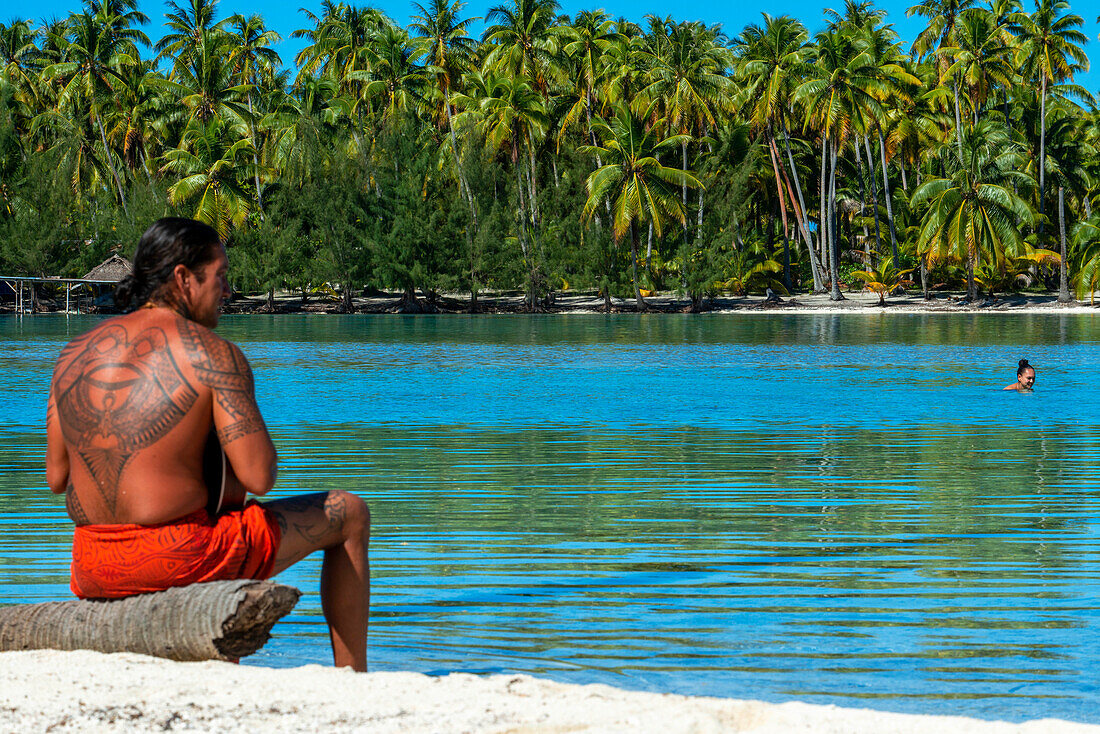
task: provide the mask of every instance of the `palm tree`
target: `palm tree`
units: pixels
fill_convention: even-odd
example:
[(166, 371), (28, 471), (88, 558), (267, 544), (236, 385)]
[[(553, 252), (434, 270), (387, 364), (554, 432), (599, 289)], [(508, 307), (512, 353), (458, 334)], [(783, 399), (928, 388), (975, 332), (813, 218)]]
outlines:
[(492, 6), (486, 16), (486, 22), (490, 24), (483, 33), (483, 42), (491, 47), (485, 59), (486, 64), (503, 68), (513, 75), (527, 77), (544, 96), (548, 96), (551, 83), (557, 75), (554, 65), (554, 58), (557, 51), (554, 37), (560, 33), (554, 23), (559, 6), (557, 0), (512, 0), (510, 4)]
[(792, 195), (790, 199), (800, 231), (810, 257), (814, 292), (821, 292), (824, 287), (813, 243), (809, 233), (808, 218), (798, 174), (791, 153), (786, 117), (792, 106), (793, 93), (808, 73), (805, 51), (808, 35), (801, 23), (789, 16), (772, 17), (763, 13), (764, 25), (748, 25), (737, 39), (734, 46), (738, 61), (738, 79), (742, 85), (739, 95), (742, 112), (756, 128), (765, 134), (774, 173), (785, 237), (787, 227), (785, 189), (790, 193), (790, 182), (785, 171), (786, 167), (779, 164), (780, 155), (776, 145), (776, 126), (781, 130), (798, 200)]
[(1047, 168), (1058, 190), (1058, 214), (1060, 253), (1059, 301), (1065, 303), (1072, 301), (1069, 289), (1066, 228), (1065, 196), (1067, 192), (1072, 196), (1082, 200), (1088, 191), (1091, 163), (1096, 160), (1097, 150), (1086, 137), (1080, 119), (1066, 111), (1059, 111), (1051, 122), (1048, 136), (1050, 143), (1046, 159)]
[(382, 125), (392, 122), (399, 114), (406, 114), (412, 111), (424, 96), (427, 80), (422, 68), (416, 65), (416, 61), (426, 50), (420, 45), (412, 45), (406, 31), (395, 26), (387, 26), (380, 31), (369, 51), (370, 71), (352, 71), (345, 77), (349, 80), (363, 82), (362, 98), (378, 105), (379, 118)]
[(222, 31), (208, 30), (202, 33), (200, 42), (185, 59), (174, 64), (173, 79), (159, 81), (162, 86), (178, 95), (180, 103), (189, 110), (188, 120), (204, 127), (214, 118), (219, 118), (246, 131), (253, 116), (247, 106), (247, 95), (253, 88), (252, 84), (240, 82), (234, 66), (232, 51), (239, 45), (232, 36)]
[(63, 85), (59, 98), (59, 105), (74, 111), (77, 105), (86, 105), (90, 121), (97, 127), (105, 153), (107, 164), (115, 181), (121, 204), (126, 210), (126, 200), (119, 174), (115, 167), (104, 129), (102, 107), (113, 100), (115, 86), (123, 80), (118, 70), (119, 65), (136, 63), (136, 43), (148, 41), (143, 32), (127, 27), (124, 16), (85, 12), (71, 15), (68, 22), (69, 36), (62, 61), (51, 65), (43, 71), (47, 79), (56, 80)]
[(912, 202), (914, 207), (928, 206), (921, 223), (917, 249), (929, 264), (948, 258), (955, 258), (967, 265), (968, 299), (976, 299), (977, 293), (974, 272), (982, 255), (999, 263), (1006, 257), (1018, 257), (1026, 251), (1026, 245), (1019, 227), (1034, 222), (1034, 212), (1013, 188), (1029, 188), (1032, 180), (1021, 170), (1021, 156), (1004, 128), (988, 119), (963, 134), (963, 155), (952, 155), (953, 151), (942, 151), (947, 176), (933, 178), (914, 191)]
[(992, 13), (983, 9), (970, 9), (961, 14), (953, 40), (955, 45), (943, 48), (944, 53), (953, 60), (944, 73), (944, 77), (959, 81), (964, 89), (971, 108), (972, 124), (976, 124), (986, 103), (997, 89), (1011, 89), (1016, 74), (1013, 59), (1014, 50), (1006, 43), (1005, 36), (996, 24), (996, 18)]
[(1038, 208), (1040, 233), (1044, 214), (1047, 94), (1049, 85), (1071, 79), (1076, 72), (1088, 70), (1088, 58), (1081, 46), (1087, 42), (1087, 37), (1078, 29), (1085, 22), (1079, 15), (1063, 13), (1069, 9), (1068, 0), (1035, 0), (1035, 10), (1032, 14), (1016, 13), (1011, 19), (1019, 28), (1020, 43), (1017, 60), (1027, 75), (1038, 81), (1041, 91), (1039, 183), (1039, 203)]
[[(978, 0), (924, 0), (906, 10), (906, 16), (918, 15), (929, 19), (926, 28), (918, 34), (912, 46), (912, 51), (921, 59), (933, 54), (938, 62), (941, 74), (953, 63), (953, 57), (944, 50), (954, 47), (954, 38), (958, 22), (963, 12), (976, 6)], [(957, 80), (952, 79), (952, 88), (955, 99), (955, 114), (956, 142), (961, 143), (961, 120), (959, 106), (959, 96)]]
[(429, 8), (414, 2), (419, 14), (413, 17), (410, 27), (417, 34), (414, 38), (426, 47), (425, 61), (427, 74), (435, 81), (444, 115), (456, 177), (470, 207), (472, 219), (476, 223), (476, 205), (462, 170), (454, 128), (452, 94), (461, 82), (462, 76), (468, 69), (477, 44), (467, 33), (468, 26), (477, 18), (461, 18), (460, 14), (466, 3), (461, 0), (432, 0)]
[(877, 293), (880, 299), (879, 306), (886, 306), (885, 296), (908, 282), (905, 277), (914, 269), (897, 269), (892, 258), (888, 257), (882, 259), (877, 268), (870, 268), (864, 271), (854, 271), (852, 276), (864, 282), (865, 289)]
[(346, 77), (350, 72), (369, 70), (368, 52), (378, 34), (384, 27), (392, 26), (392, 21), (376, 8), (360, 8), (324, 0), (322, 7), (323, 14), (319, 18), (305, 9), (300, 10), (316, 24), (313, 29), (296, 30), (291, 34), (292, 38), (306, 37), (313, 41), (296, 55), (295, 62), (299, 68), (299, 77), (319, 73), (331, 76), (339, 82), (341, 92), (347, 91)]
[(168, 4), (169, 12), (165, 14), (166, 21), (165, 26), (171, 30), (160, 39), (154, 47), (158, 54), (156, 61), (171, 59), (174, 65), (179, 64), (186, 66), (202, 44), (205, 34), (222, 29), (226, 21), (215, 23), (218, 0), (190, 0), (190, 4), (186, 5), (170, 0)]
[(817, 60), (813, 67), (813, 78), (799, 86), (793, 97), (806, 111), (806, 127), (813, 126), (822, 136), (822, 167), (824, 172), (828, 153), (828, 171), (822, 178), (828, 185), (827, 203), (829, 251), (831, 278), (831, 301), (844, 300), (839, 290), (836, 200), (837, 159), (840, 151), (855, 130), (868, 130), (874, 119), (881, 119), (886, 116), (878, 99), (886, 88), (870, 55), (860, 50), (844, 31), (826, 30), (816, 36)]
[[(270, 77), (271, 71), (278, 68), (282, 63), (279, 55), (270, 45), (281, 41), (281, 36), (274, 30), (266, 29), (262, 18), (258, 15), (245, 16), (238, 13), (229, 19), (234, 45), (228, 57), (239, 84), (252, 86), (246, 94), (249, 114), (248, 122), (251, 141), (255, 151), (259, 150), (255, 130), (256, 114), (253, 105), (253, 90), (260, 85), (264, 77)], [(259, 177), (259, 161), (257, 156), (253, 162), (257, 202), (261, 213), (263, 208), (261, 187)]]
[[(686, 221), (685, 213), (674, 186), (702, 187), (700, 181), (688, 171), (662, 165), (658, 158), (661, 153), (683, 143), (684, 134), (662, 137), (663, 120), (646, 128), (644, 121), (650, 120), (656, 106), (653, 102), (638, 119), (624, 104), (617, 105), (609, 123), (598, 123), (596, 129), (601, 145), (581, 147), (581, 152), (599, 153), (606, 163), (591, 174), (585, 182), (588, 196), (582, 217), (589, 218), (606, 197), (612, 200), (612, 235), (617, 243), (629, 231), (631, 239), (631, 256), (632, 278), (637, 308), (644, 311), (646, 306), (639, 289), (637, 270), (639, 243), (638, 225), (651, 223), (659, 237), (668, 219), (675, 219), (683, 225)], [(609, 294), (605, 291), (605, 304), (610, 308)]]
[[(539, 224), (536, 201), (535, 147), (548, 130), (549, 118), (543, 98), (528, 80), (507, 74), (473, 72), (464, 77), (466, 92), (454, 95), (456, 107), (465, 110), (456, 117), (455, 124), (461, 130), (468, 125), (479, 130), (489, 151), (507, 151), (514, 172), (519, 216), (519, 242), (529, 275), (529, 305), (534, 310), (539, 277), (538, 251), (540, 247)], [(525, 158), (529, 165), (527, 169), (527, 196), (525, 190), (523, 165)], [(531, 241), (528, 242), (527, 223), (531, 225)]]
[(214, 227), (222, 239), (227, 239), (232, 229), (244, 225), (250, 210), (251, 197), (240, 184), (238, 174), (246, 169), (253, 152), (252, 143), (247, 137), (235, 140), (233, 132), (226, 123), (215, 117), (202, 126), (194, 126), (188, 129), (179, 146), (166, 152), (163, 172), (174, 174), (177, 179), (169, 188), (169, 201), (175, 205), (184, 204), (198, 197), (193, 217)]

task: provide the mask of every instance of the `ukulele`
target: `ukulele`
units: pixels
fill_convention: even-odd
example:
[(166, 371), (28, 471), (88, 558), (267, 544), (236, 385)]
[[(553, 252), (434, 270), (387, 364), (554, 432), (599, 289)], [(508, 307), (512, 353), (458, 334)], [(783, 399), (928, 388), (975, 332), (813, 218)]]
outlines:
[(247, 492), (237, 478), (219, 442), (215, 431), (211, 430), (206, 442), (203, 455), (203, 477), (208, 493), (207, 511), (213, 517), (224, 512), (242, 508)]

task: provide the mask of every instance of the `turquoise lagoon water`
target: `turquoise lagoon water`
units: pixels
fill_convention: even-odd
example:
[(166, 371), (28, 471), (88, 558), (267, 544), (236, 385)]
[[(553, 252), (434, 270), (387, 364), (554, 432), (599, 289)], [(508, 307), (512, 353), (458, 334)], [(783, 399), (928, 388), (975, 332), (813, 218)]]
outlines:
[[(371, 663), (374, 670), (532, 674), (570, 682), (600, 682), (636, 689), (1018, 720), (1048, 716), (1100, 723), (1096, 670), (1100, 667), (1100, 388), (1100, 326), (1090, 315), (776, 315), (484, 317), (225, 317), (219, 332), (241, 343), (257, 374), (258, 396), (281, 455), (278, 495), (344, 488), (366, 497), (374, 512)], [(51, 362), (65, 341), (96, 322), (89, 316), (0, 319), (0, 603), (66, 599), (70, 524), (42, 478), (44, 405)], [(280, 577), (306, 594), (251, 665), (292, 666), (331, 660), (317, 594), (319, 559), (311, 559)], [(1034, 394), (1003, 393), (1021, 356), (1039, 366)]]

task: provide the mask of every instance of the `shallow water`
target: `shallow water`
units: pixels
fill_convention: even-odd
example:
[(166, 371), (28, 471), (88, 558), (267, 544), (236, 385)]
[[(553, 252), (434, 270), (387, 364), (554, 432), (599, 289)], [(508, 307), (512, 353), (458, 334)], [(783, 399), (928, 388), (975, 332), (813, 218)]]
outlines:
[[(1100, 330), (1089, 315), (877, 314), (503, 317), (225, 317), (219, 332), (241, 343), (257, 375), (258, 397), (280, 452), (281, 474), (274, 496), (341, 487), (366, 497), (373, 511), (371, 664), (374, 670), (528, 673), (571, 682), (601, 682), (638, 689), (1007, 719), (1055, 717), (1100, 723), (1095, 671), (1100, 665), (1100, 432), (1093, 423), (1100, 410)], [(65, 341), (95, 323), (91, 317), (38, 316), (0, 319), (0, 603), (66, 598), (70, 525), (43, 481), (44, 405), (51, 362)], [(317, 591), (320, 561), (315, 557), (279, 577), (307, 593), (252, 664), (290, 666), (330, 660)], [(1034, 394), (1003, 393), (1021, 356), (1038, 366)]]

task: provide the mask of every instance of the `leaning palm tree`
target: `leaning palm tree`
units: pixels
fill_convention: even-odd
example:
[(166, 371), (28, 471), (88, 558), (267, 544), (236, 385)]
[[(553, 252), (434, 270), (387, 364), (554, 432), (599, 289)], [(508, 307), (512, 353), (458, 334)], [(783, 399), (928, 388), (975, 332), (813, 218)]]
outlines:
[[(783, 225), (786, 232), (786, 200), (790, 199), (800, 233), (809, 253), (814, 292), (824, 291), (824, 283), (809, 230), (808, 217), (798, 173), (791, 150), (786, 120), (791, 111), (793, 93), (808, 73), (806, 46), (808, 38), (806, 29), (800, 22), (789, 16), (772, 17), (764, 13), (764, 25), (749, 24), (738, 38), (734, 46), (737, 62), (737, 80), (742, 85), (737, 98), (741, 105), (741, 110), (757, 130), (764, 133), (772, 164)], [(791, 182), (776, 143), (776, 128), (782, 133), (786, 156), (797, 195), (797, 201), (792, 191)]]
[[(868, 131), (875, 120), (885, 118), (880, 100), (887, 86), (871, 55), (862, 50), (844, 31), (833, 29), (818, 34), (815, 38), (817, 60), (813, 67), (813, 76), (795, 91), (793, 99), (806, 109), (805, 126), (816, 128), (822, 137), (822, 186), (828, 190), (821, 200), (828, 205), (826, 236), (830, 243), (829, 252), (831, 279), (830, 300), (844, 300), (839, 290), (839, 254), (837, 232), (837, 162), (839, 154), (855, 131)], [(826, 171), (826, 154), (830, 163)]]
[[(662, 165), (659, 161), (660, 153), (672, 150), (683, 142), (684, 134), (663, 137), (663, 120), (646, 128), (645, 122), (651, 119), (656, 103), (652, 103), (638, 119), (625, 104), (618, 104), (609, 123), (597, 123), (596, 130), (601, 145), (580, 147), (582, 153), (599, 154), (606, 163), (588, 176), (586, 183), (588, 196), (583, 212), (584, 219), (589, 219), (607, 196), (612, 202), (611, 223), (613, 237), (617, 243), (629, 231), (631, 240), (631, 274), (637, 308), (644, 311), (646, 306), (639, 289), (637, 270), (639, 243), (639, 225), (651, 224), (659, 237), (669, 218), (685, 224), (685, 213), (675, 186), (702, 187), (700, 182), (691, 172)], [(605, 305), (610, 308), (609, 294), (605, 289)]]
[(1034, 223), (1034, 212), (1013, 188), (1026, 189), (1033, 183), (1029, 176), (1020, 171), (1022, 158), (1003, 127), (987, 119), (975, 127), (964, 131), (961, 155), (952, 150), (941, 150), (947, 176), (930, 179), (914, 192), (912, 206), (927, 208), (920, 226), (917, 250), (929, 265), (947, 259), (955, 259), (966, 264), (969, 300), (978, 297), (974, 272), (982, 256), (999, 263), (1006, 257), (1018, 257), (1026, 251), (1026, 245), (1019, 226)]

